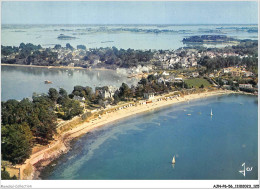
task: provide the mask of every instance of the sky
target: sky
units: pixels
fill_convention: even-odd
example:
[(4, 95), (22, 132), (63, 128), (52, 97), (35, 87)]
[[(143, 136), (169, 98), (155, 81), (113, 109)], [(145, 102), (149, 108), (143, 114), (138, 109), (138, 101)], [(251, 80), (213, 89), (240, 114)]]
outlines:
[(127, 1), (123, 2), (113, 1), (98, 1), (94, 2), (88, 1), (76, 1), (72, 2), (66, 1), (47, 2), (39, 1), (38, 2), (28, 1), (21, 2), (15, 1), (12, 2), (2, 1), (1, 8), (1, 14), (2, 24), (258, 24), (258, 6), (257, 1), (223, 1), (219, 2), (215, 1), (170, 1), (172, 2), (166, 1), (149, 1), (136, 2)]

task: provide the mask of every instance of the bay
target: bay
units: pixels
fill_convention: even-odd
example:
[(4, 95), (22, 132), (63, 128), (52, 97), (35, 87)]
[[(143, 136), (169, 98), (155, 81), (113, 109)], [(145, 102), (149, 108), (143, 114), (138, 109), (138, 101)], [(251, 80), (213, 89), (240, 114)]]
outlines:
[[(51, 69), (38, 67), (30, 67), (8, 66), (1, 66), (1, 100), (5, 101), (9, 99), (13, 99), (20, 100), (24, 98), (32, 97), (33, 92), (39, 93), (47, 93), (50, 87), (55, 88), (59, 90), (60, 87), (65, 89), (68, 93), (72, 92), (74, 86), (79, 85), (86, 87), (86, 86), (90, 86), (94, 90), (98, 86), (108, 86), (110, 85), (118, 87), (124, 82), (131, 86), (132, 84), (136, 84), (138, 79), (132, 78), (128, 78), (124, 75), (117, 74), (117, 72), (113, 70), (97, 70), (75, 69), (61, 69), (55, 68)], [(47, 80), (54, 82), (51, 84), (45, 84), (44, 81)]]
[[(104, 180), (108, 179), (115, 180), (144, 180), (148, 179), (159, 180), (187, 180), (191, 179), (214, 180), (229, 180), (258, 179), (258, 112), (257, 114), (258, 101), (257, 97), (246, 95), (227, 95), (223, 96), (213, 97), (182, 103), (128, 118), (92, 131), (71, 142), (71, 149), (68, 153), (63, 155), (44, 169), (40, 175), (41, 179), (58, 180)], [(238, 170), (243, 170), (242, 163), (249, 167), (253, 167), (252, 171), (246, 173), (245, 178)], [(176, 157), (176, 163), (174, 166), (170, 163), (174, 154)], [(210, 116), (211, 108), (214, 115)], [(186, 115), (191, 113), (191, 117)]]

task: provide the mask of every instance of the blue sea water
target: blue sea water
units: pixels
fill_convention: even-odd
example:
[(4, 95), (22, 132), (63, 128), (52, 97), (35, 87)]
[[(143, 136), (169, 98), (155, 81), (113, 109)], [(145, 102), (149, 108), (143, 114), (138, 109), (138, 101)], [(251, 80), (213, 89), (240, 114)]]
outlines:
[[(129, 49), (127, 48), (140, 49), (166, 49), (177, 49), (186, 45), (182, 42), (183, 38), (195, 35), (227, 35), (227, 36), (239, 39), (258, 39), (258, 32), (249, 32), (248, 29), (257, 29), (258, 25), (159, 25), (102, 25), (7, 25), (3, 24), (1, 32), (1, 44), (7, 46), (19, 46), (21, 42), (28, 43), (39, 44), (45, 47), (54, 47), (55, 44), (60, 44), (64, 46), (69, 42), (75, 49), (77, 45), (84, 45), (88, 48), (110, 47), (114, 46), (118, 48)], [(173, 33), (164, 33), (134, 32), (93, 32), (100, 27), (104, 27), (108, 29), (113, 29), (117, 28), (126, 29), (140, 29), (147, 30), (151, 29), (164, 30), (173, 30)], [(61, 34), (69, 36), (76, 37), (76, 39), (59, 40), (57, 37)], [(208, 44), (203, 46), (218, 47), (226, 46), (221, 44), (210, 45)], [(93, 29), (90, 31), (87, 29)]]
[[(167, 107), (124, 119), (88, 133), (72, 141), (70, 151), (54, 161), (41, 172), (41, 179), (57, 180), (58, 179), (81, 180), (119, 180), (123, 179), (132, 180), (145, 180), (149, 179), (158, 180), (188, 180), (196, 179), (211, 180), (226, 179), (231, 180), (254, 179), (258, 179), (258, 100), (256, 96), (240, 95), (227, 95), (223, 96), (213, 97), (172, 105)], [(245, 163), (245, 167), (253, 167), (252, 171), (246, 171), (245, 177), (238, 171), (243, 170), (242, 164)], [(174, 166), (170, 163), (174, 154), (176, 158), (176, 163)], [(209, 116), (212, 108), (213, 116)]]

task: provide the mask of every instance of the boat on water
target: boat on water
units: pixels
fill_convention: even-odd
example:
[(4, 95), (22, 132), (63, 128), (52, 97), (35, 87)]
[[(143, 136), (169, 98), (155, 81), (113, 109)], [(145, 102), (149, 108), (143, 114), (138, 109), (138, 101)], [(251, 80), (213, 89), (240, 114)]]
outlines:
[(189, 116), (192, 114), (187, 114)]
[(211, 112), (210, 115), (213, 116), (212, 109), (211, 108)]
[(175, 156), (173, 156), (172, 163), (173, 164), (175, 164)]
[(52, 82), (48, 80), (45, 80), (44, 83), (47, 84), (52, 84)]

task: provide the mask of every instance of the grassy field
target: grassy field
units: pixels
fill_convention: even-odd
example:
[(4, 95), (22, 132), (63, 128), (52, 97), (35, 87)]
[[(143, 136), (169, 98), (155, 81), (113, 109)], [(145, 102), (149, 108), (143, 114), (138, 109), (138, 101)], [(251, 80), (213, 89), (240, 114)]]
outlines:
[(199, 88), (203, 83), (204, 87), (208, 87), (212, 85), (205, 79), (201, 78), (191, 78), (193, 79), (188, 79), (183, 82), (188, 83), (186, 84), (190, 87), (194, 86), (192, 87)]

